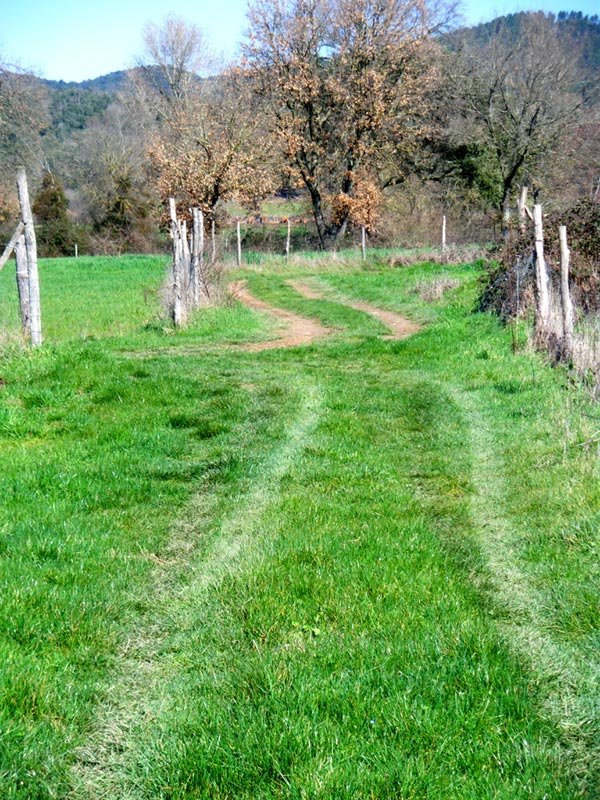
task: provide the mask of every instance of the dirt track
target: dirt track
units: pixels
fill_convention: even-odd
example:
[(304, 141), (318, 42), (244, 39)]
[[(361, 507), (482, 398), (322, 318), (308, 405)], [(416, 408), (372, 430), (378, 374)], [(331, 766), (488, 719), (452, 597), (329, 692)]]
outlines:
[[(383, 338), (396, 340), (406, 338), (420, 330), (420, 326), (413, 322), (392, 311), (381, 309), (366, 302), (353, 300), (344, 297), (340, 302), (356, 310), (370, 314), (380, 320), (386, 327), (390, 329), (391, 333), (383, 336)], [(325, 299), (325, 295), (312, 287), (300, 281), (291, 280), (287, 282), (294, 290), (308, 299)]]
[(307, 318), (294, 313), (271, 305), (257, 298), (248, 291), (244, 281), (239, 281), (230, 285), (230, 289), (234, 297), (247, 306), (252, 309), (272, 315), (282, 322), (282, 331), (279, 337), (272, 340), (244, 345), (244, 349), (251, 352), (255, 352), (263, 350), (303, 345), (324, 337), (331, 333), (331, 329), (327, 328), (315, 319)]
[[(331, 334), (332, 330), (314, 319), (301, 316), (293, 312), (273, 306), (250, 294), (245, 281), (239, 281), (230, 285), (231, 294), (249, 308), (272, 315), (282, 322), (282, 332), (277, 338), (264, 342), (253, 343), (244, 345), (243, 349), (251, 352), (303, 345)], [(407, 338), (420, 330), (419, 325), (392, 311), (382, 309), (365, 302), (343, 298), (340, 302), (356, 310), (370, 314), (380, 320), (391, 332), (382, 338), (394, 340)], [(325, 294), (298, 280), (288, 280), (287, 284), (306, 299), (326, 299)]]

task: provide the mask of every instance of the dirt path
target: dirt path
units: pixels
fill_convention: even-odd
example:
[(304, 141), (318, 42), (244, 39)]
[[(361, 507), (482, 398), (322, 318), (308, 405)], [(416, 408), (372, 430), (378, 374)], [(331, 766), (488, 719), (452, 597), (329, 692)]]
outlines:
[[(366, 302), (353, 300), (344, 297), (340, 302), (356, 310), (370, 314), (382, 322), (391, 332), (382, 338), (395, 340), (407, 338), (420, 330), (420, 326), (413, 322), (392, 311), (381, 309)], [(286, 282), (296, 291), (308, 299), (325, 299), (327, 295), (300, 281), (290, 280)]]
[(278, 338), (272, 340), (244, 345), (244, 350), (255, 352), (269, 349), (298, 346), (306, 344), (330, 334), (331, 330), (314, 319), (303, 317), (290, 311), (273, 306), (257, 298), (248, 291), (245, 281), (239, 281), (229, 285), (233, 296), (245, 305), (254, 310), (269, 314), (280, 320), (283, 324), (283, 329)]

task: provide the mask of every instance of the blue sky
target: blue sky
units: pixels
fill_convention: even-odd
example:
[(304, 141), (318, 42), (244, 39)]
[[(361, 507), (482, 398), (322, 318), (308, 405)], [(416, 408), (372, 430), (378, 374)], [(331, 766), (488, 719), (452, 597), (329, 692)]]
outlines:
[[(245, 26), (246, 0), (189, 0), (185, 2), (156, 0), (10, 0), (0, 0), (0, 59), (35, 71), (47, 78), (80, 81), (132, 66), (141, 51), (141, 32), (146, 21), (160, 22), (166, 15), (173, 13), (202, 27), (217, 51), (233, 57)], [(502, 14), (529, 9), (551, 11), (574, 10), (589, 14), (598, 13), (598, 0), (539, 0), (533, 3), (526, 0), (497, 0), (489, 4), (470, 0), (462, 3), (463, 16), (469, 24), (487, 20)]]

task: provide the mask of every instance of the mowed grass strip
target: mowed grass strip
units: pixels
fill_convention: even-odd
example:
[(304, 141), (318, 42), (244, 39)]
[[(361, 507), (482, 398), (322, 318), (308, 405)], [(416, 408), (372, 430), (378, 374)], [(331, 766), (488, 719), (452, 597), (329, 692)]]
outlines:
[[(326, 411), (308, 447), (282, 480), (278, 500), (264, 510), (261, 535), (272, 543), (259, 563), (239, 574), (226, 575), (195, 617), (190, 607), (184, 636), (175, 630), (164, 646), (173, 669), (156, 688), (151, 713), (141, 719), (128, 746), (129, 761), (116, 794), (131, 797), (272, 798), (276, 797), (571, 798), (576, 790), (561, 759), (559, 732), (540, 713), (544, 695), (502, 641), (490, 619), (487, 600), (471, 583), (461, 553), (473, 531), (470, 509), (469, 453), (462, 449), (464, 430), (460, 415), (436, 383), (404, 377), (377, 345), (330, 352), (322, 362), (312, 351), (311, 378), (327, 376)], [(349, 380), (349, 363), (360, 369)]]
[[(116, 358), (102, 342), (49, 345), (35, 352), (7, 356), (0, 361), (0, 587), (0, 795), (9, 798), (65, 797), (70, 785), (70, 764), (102, 691), (109, 691), (117, 653), (147, 610), (149, 580), (170, 542), (173, 523), (186, 501), (202, 486), (207, 494), (239, 494), (238, 484), (252, 469), (250, 462), (262, 452), (255, 436), (271, 442), (287, 404), (285, 390), (260, 387), (231, 369), (231, 358), (191, 366), (189, 358), (156, 361)], [(218, 325), (224, 331), (236, 309), (228, 309)]]
[[(588, 402), (531, 353), (511, 354), (508, 337), (491, 318), (472, 314), (477, 266), (458, 268), (463, 284), (429, 306), (416, 284), (445, 277), (448, 267), (433, 267), (315, 274), (336, 290), (431, 323), (410, 341), (379, 341), (380, 323), (331, 301), (305, 301), (283, 282), (294, 275), (262, 274), (249, 276), (250, 287), (265, 299), (340, 327), (338, 337), (303, 348), (254, 354), (219, 351), (215, 344), (243, 334), (243, 319), (256, 320), (252, 336), (265, 335), (264, 320), (235, 305), (204, 319), (200, 343), (213, 345), (194, 356), (177, 345), (181, 337), (137, 326), (132, 336), (7, 358), (3, 365), (3, 440), (29, 467), (31, 478), (1, 521), (8, 542), (21, 512), (25, 532), (5, 559), (4, 583), (16, 598), (6, 611), (18, 618), (18, 589), (29, 584), (36, 600), (25, 650), (5, 631), (5, 652), (18, 654), (8, 673), (15, 686), (29, 656), (33, 701), (17, 705), (5, 694), (0, 754), (2, 789), (6, 797), (289, 798), (570, 798), (595, 796), (597, 738), (586, 686), (568, 685), (590, 718), (554, 714), (549, 700), (561, 695), (563, 675), (549, 675), (515, 645), (525, 623), (597, 664), (593, 549), (597, 542), (598, 460), (585, 444), (592, 424)], [(219, 550), (224, 522), (242, 508), (301, 406), (302, 385), (321, 397), (319, 421), (250, 517), (247, 534), (261, 542), (260, 557), (226, 571), (194, 601), (193, 579)], [(117, 763), (105, 764), (75, 791), (70, 768), (94, 741), (98, 721), (127, 682), (120, 656), (127, 640), (143, 640), (161, 633), (150, 667), (159, 677), (140, 697), (140, 714), (123, 731)], [(487, 475), (473, 474), (488, 449), (493, 451), (502, 503), (493, 516), (511, 532), (510, 557), (535, 591), (536, 614), (513, 620), (481, 538), (487, 535), (477, 497), (485, 497)], [(49, 487), (56, 543), (69, 542), (54, 568), (71, 574), (71, 588), (49, 606), (26, 535), (37, 527), (34, 484), (47, 458), (52, 465), (42, 486)], [(483, 440), (472, 436), (473, 417), (455, 398), (467, 392), (487, 425)], [(93, 537), (99, 521), (113, 524), (111, 537)], [(52, 618), (66, 643), (43, 634)], [(58, 523), (73, 518), (73, 539), (64, 538)], [(87, 465), (95, 479), (86, 487)]]

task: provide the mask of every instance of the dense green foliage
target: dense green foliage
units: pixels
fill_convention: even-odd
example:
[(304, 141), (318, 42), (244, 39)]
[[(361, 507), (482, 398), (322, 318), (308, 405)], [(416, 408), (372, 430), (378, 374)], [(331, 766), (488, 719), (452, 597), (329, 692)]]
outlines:
[[(43, 311), (49, 343), (33, 353), (4, 345), (0, 362), (0, 656), (0, 794), (13, 800), (104, 797), (159, 798), (393, 798), (483, 800), (597, 797), (598, 731), (593, 709), (597, 627), (598, 458), (584, 444), (595, 426), (587, 399), (532, 353), (512, 354), (506, 334), (492, 317), (472, 313), (480, 265), (390, 268), (373, 259), (363, 270), (339, 260), (324, 271), (314, 259), (284, 272), (275, 262), (245, 273), (252, 291), (269, 301), (317, 317), (336, 330), (329, 338), (300, 349), (247, 352), (235, 343), (274, 336), (273, 322), (236, 304), (202, 311), (186, 331), (175, 332), (158, 317), (162, 259), (69, 259), (41, 263)], [(409, 341), (385, 341), (381, 323), (343, 304), (349, 296), (408, 314), (426, 327)], [(461, 283), (433, 305), (421, 298), (429, 286), (450, 276)], [(326, 294), (323, 300), (305, 300), (286, 284), (298, 276)], [(0, 274), (2, 329), (6, 329), (11, 278)]]
[(76, 245), (80, 246), (84, 240), (83, 231), (73, 223), (67, 212), (68, 204), (63, 185), (60, 180), (49, 171), (45, 171), (43, 176), (41, 185), (33, 200), (32, 208), (36, 224), (36, 237), (39, 254), (43, 257), (51, 257), (72, 254)]
[(58, 88), (53, 90), (50, 95), (51, 100), (50, 107), (51, 125), (50, 132), (59, 139), (64, 139), (68, 137), (75, 131), (85, 129), (92, 119), (100, 116), (114, 99), (109, 94), (98, 92), (78, 86), (73, 88)]

